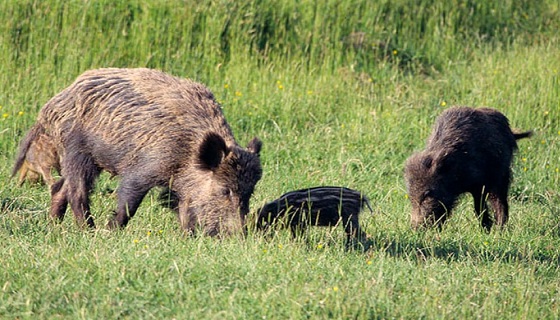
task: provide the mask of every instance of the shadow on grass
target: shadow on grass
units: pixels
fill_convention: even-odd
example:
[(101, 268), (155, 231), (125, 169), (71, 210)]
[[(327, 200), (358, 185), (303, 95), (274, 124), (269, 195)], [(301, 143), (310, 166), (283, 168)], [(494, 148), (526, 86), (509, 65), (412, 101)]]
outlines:
[[(369, 254), (373, 252), (382, 252), (392, 257), (411, 260), (420, 263), (433, 259), (439, 259), (449, 262), (462, 261), (466, 259), (482, 262), (502, 262), (506, 263), (519, 262), (536, 262), (560, 265), (560, 255), (556, 241), (552, 241), (550, 246), (537, 246), (529, 249), (525, 246), (517, 248), (511, 246), (503, 247), (503, 243), (494, 245), (490, 243), (471, 243), (463, 239), (454, 239), (440, 240), (439, 235), (428, 234), (398, 235), (393, 234), (393, 239), (388, 239), (387, 235), (370, 236), (367, 240), (348, 243), (331, 228), (319, 228), (327, 232), (304, 233), (298, 237), (293, 237), (288, 230), (275, 230), (269, 233), (251, 231), (249, 236), (254, 235), (263, 238), (265, 242), (275, 242), (298, 241), (310, 251), (321, 250), (338, 247), (350, 252)], [(47, 216), (46, 209), (37, 206), (17, 198), (1, 198), (0, 203), (0, 232), (10, 235), (23, 234), (49, 233), (53, 225)], [(548, 236), (559, 233), (560, 226), (549, 230)]]
[(534, 249), (535, 251), (526, 252), (513, 248), (501, 248), (490, 245), (475, 245), (461, 241), (452, 242), (448, 241), (437, 241), (407, 240), (403, 241), (391, 240), (372, 240), (371, 250), (383, 251), (391, 257), (406, 258), (415, 260), (421, 263), (433, 258), (440, 259), (450, 262), (460, 261), (466, 259), (470, 259), (482, 262), (503, 262), (507, 263), (518, 262), (536, 262), (560, 265), (560, 256), (555, 249), (546, 250)]

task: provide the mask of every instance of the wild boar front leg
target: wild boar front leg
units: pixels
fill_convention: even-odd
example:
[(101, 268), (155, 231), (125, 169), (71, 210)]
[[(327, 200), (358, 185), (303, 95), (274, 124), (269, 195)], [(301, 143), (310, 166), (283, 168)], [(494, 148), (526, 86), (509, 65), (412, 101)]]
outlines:
[(145, 183), (145, 179), (138, 177), (123, 177), (117, 190), (118, 203), (116, 212), (108, 224), (108, 228), (111, 229), (122, 228), (126, 226), (129, 221), (135, 214), (143, 199), (151, 187)]
[(189, 209), (189, 201), (184, 199), (183, 197), (179, 197), (179, 213), (178, 215), (181, 227), (187, 234), (192, 235), (196, 230), (197, 220), (196, 213), (193, 209)]
[(489, 213), (487, 204), (486, 200), (488, 195), (483, 186), (479, 191), (471, 192), (474, 200), (474, 206), (477, 217), (480, 221), (481, 225), (486, 231), (490, 231), (492, 227), (493, 223)]

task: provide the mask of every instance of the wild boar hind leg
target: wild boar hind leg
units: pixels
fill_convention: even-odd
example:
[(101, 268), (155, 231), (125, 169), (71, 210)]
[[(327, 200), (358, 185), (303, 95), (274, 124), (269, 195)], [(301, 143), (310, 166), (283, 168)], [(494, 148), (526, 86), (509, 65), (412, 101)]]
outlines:
[(89, 197), (93, 186), (94, 177), (75, 177), (73, 180), (67, 179), (64, 187), (66, 187), (70, 205), (77, 222), (80, 227), (86, 226), (90, 228), (95, 228), (94, 220), (91, 215), (90, 206), (90, 201)]
[(68, 198), (65, 183), (65, 179), (62, 178), (52, 185), (51, 190), (51, 203), (50, 214), (51, 218), (61, 221), (63, 220), (67, 208), (68, 202)]
[(347, 240), (350, 241), (354, 238), (358, 239), (362, 239), (366, 237), (365, 233), (364, 233), (360, 227), (359, 222), (359, 216), (354, 214), (353, 214), (348, 217), (344, 217), (342, 221), (344, 224), (345, 231), (347, 236)]
[(69, 203), (74, 214), (77, 224), (81, 227), (88, 226), (86, 227), (95, 228), (94, 220), (90, 211), (90, 201), (89, 197), (95, 182), (101, 171), (101, 169), (95, 164), (94, 160), (86, 147), (88, 142), (84, 135), (79, 129), (73, 129), (68, 133), (64, 142), (64, 148), (66, 152), (61, 163), (61, 178), (51, 189), (52, 198), (51, 215), (57, 215), (57, 210), (55, 202), (60, 202), (59, 208), (64, 207), (64, 202)]
[(489, 199), (492, 207), (494, 211), (495, 219), (496, 224), (501, 227), (505, 226), (508, 220), (509, 216), (509, 210), (507, 196), (507, 189), (501, 190), (501, 192), (491, 193)]

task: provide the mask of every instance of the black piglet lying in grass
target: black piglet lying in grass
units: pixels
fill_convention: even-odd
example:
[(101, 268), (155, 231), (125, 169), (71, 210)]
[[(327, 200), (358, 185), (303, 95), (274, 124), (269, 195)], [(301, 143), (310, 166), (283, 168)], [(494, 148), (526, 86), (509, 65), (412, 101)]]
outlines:
[(359, 215), (365, 206), (373, 213), (368, 198), (361, 192), (347, 188), (323, 186), (292, 191), (284, 194), (277, 199), (267, 203), (259, 210), (256, 225), (258, 230), (264, 230), (274, 225), (279, 224), (285, 227), (289, 226), (294, 236), (305, 229), (310, 225), (317, 226), (333, 226), (340, 223), (344, 226), (347, 237), (347, 247), (359, 241), (365, 248), (367, 241), (367, 236), (361, 229), (359, 223)]

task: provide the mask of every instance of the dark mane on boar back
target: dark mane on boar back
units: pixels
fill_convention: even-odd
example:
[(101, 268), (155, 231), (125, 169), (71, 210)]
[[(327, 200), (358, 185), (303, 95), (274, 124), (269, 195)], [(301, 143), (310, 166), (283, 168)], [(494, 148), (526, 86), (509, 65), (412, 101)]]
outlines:
[(243, 229), (251, 195), (262, 174), (259, 156), (262, 143), (255, 137), (245, 149), (238, 145), (219, 105), (210, 91), (205, 86), (187, 79), (182, 79), (151, 69), (124, 69), (108, 68), (87, 71), (77, 78), (75, 82), (48, 101), (40, 112), (37, 122), (52, 139), (62, 156), (60, 161), (61, 177), (51, 188), (51, 217), (62, 219), (69, 203), (79, 225), (95, 227), (90, 211), (89, 197), (99, 173), (104, 170), (120, 178), (117, 194), (118, 203), (113, 217), (108, 224), (109, 228), (124, 227), (134, 215), (147, 192), (154, 187), (167, 187), (177, 198), (180, 225), (190, 234), (200, 227), (208, 235), (225, 235), (239, 232)]
[[(494, 109), (484, 108), (454, 107), (446, 110), (437, 118), (425, 150), (414, 154), (407, 160), (405, 167), (405, 177), (409, 198), (412, 204), (411, 223), (413, 228), (437, 224), (441, 226), (449, 216), (460, 194), (470, 192), (474, 199), (475, 211), (485, 229), (489, 231), (494, 222), (500, 226), (505, 226), (509, 216), (507, 197), (511, 179), (511, 164), (517, 145), (516, 140), (531, 136), (532, 132), (512, 133), (508, 120), (504, 115)], [(488, 198), (494, 213), (494, 220), (490, 216), (486, 202)]]

